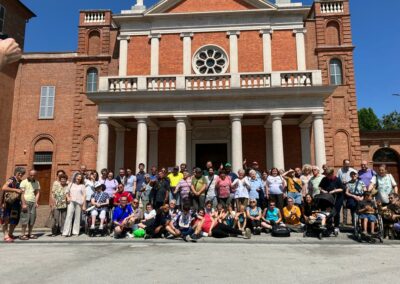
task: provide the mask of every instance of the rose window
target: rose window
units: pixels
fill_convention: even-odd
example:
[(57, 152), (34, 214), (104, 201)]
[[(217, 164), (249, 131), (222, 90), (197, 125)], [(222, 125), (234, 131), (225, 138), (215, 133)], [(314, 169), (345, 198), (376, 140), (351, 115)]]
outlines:
[(221, 48), (216, 46), (206, 46), (199, 49), (194, 56), (193, 61), (193, 68), (197, 74), (218, 74), (225, 73), (229, 65), (229, 61), (225, 51)]

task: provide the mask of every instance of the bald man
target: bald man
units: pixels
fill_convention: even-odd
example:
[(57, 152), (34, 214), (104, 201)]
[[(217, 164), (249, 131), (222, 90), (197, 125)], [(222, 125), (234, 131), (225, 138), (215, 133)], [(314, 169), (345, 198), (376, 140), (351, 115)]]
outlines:
[[(38, 203), (40, 195), (40, 183), (36, 180), (37, 176), (37, 172), (35, 170), (31, 170), (27, 178), (21, 182), (20, 187), (22, 191), (21, 202), (22, 200), (22, 208), (20, 221), (22, 226), (22, 236), (19, 238), (22, 240), (36, 239), (37, 238), (32, 232), (36, 219), (36, 208), (39, 206)], [(28, 226), (28, 234), (25, 233)]]
[(368, 166), (368, 161), (362, 161), (361, 166), (361, 171), (360, 169), (358, 173), (360, 181), (363, 181), (366, 186), (366, 188), (369, 188), (370, 183), (373, 176), (377, 174), (376, 173), (373, 169), (369, 169)]
[(21, 58), (22, 54), (22, 52), (18, 44), (16, 43), (14, 39), (10, 38), (4, 40), (0, 40), (0, 70), (2, 70), (5, 65), (13, 63), (17, 61)]

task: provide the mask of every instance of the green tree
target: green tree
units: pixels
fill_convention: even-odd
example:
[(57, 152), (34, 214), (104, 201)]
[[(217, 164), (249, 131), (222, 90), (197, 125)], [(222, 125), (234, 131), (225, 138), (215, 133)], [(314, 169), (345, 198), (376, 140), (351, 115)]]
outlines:
[(358, 115), (359, 123), (360, 130), (377, 130), (381, 129), (380, 121), (374, 112), (372, 108), (363, 108), (358, 111)]
[(383, 129), (388, 130), (399, 130), (400, 128), (400, 113), (396, 112), (398, 111), (394, 111), (386, 115), (383, 115), (381, 122)]

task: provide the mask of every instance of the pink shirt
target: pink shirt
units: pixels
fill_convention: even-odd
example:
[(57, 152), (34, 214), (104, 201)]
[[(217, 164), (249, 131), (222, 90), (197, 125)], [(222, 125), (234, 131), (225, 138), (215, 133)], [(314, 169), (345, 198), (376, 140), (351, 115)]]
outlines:
[(81, 205), (82, 205), (85, 200), (84, 197), (86, 190), (85, 191), (85, 186), (84, 184), (80, 184), (72, 183), (68, 189), (71, 199), (72, 202), (75, 202)]
[(230, 196), (231, 188), (232, 185), (231, 178), (228, 176), (227, 175), (223, 181), (221, 178), (218, 178), (216, 182), (217, 196), (220, 198), (227, 198)]

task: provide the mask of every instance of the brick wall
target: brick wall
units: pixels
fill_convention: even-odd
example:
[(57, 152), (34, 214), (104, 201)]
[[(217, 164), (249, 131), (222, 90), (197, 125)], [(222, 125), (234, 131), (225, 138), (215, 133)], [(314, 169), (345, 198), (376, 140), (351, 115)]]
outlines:
[(240, 33), (238, 41), (239, 72), (263, 72), (263, 46), (262, 39), (260, 35), (259, 31), (245, 31)]
[(254, 9), (254, 7), (243, 1), (237, 0), (184, 0), (179, 3), (175, 6), (166, 12), (173, 13), (198, 12), (217, 11), (239, 10), (243, 10)]
[(302, 165), (301, 139), (300, 130), (299, 126), (295, 125), (283, 125), (283, 133), (284, 155), (285, 169), (299, 167), (303, 166)]
[(297, 70), (297, 60), (296, 41), (295, 36), (292, 30), (283, 31), (275, 31), (272, 35), (272, 71), (278, 71)]
[(159, 71), (160, 75), (183, 74), (183, 43), (181, 39), (180, 34), (172, 34), (170, 35), (162, 35), (160, 40), (159, 61)]
[(150, 75), (150, 66), (151, 52), (149, 40), (148, 36), (132, 36), (129, 42), (128, 51), (128, 67), (127, 71), (128, 75)]
[(265, 129), (263, 125), (259, 126), (242, 126), (243, 159), (247, 159), (247, 164), (250, 165), (254, 161), (258, 161), (261, 170), (266, 170), (266, 138)]
[(176, 138), (176, 128), (172, 128), (168, 127), (169, 128), (160, 128), (159, 130), (158, 139), (159, 143), (158, 156), (158, 162), (159, 168), (164, 167), (171, 167), (175, 166)]

